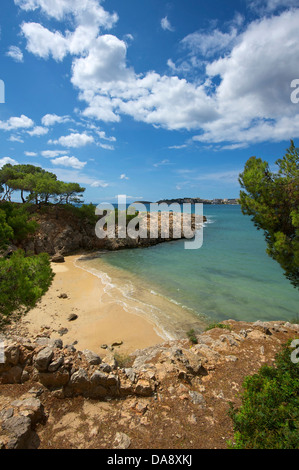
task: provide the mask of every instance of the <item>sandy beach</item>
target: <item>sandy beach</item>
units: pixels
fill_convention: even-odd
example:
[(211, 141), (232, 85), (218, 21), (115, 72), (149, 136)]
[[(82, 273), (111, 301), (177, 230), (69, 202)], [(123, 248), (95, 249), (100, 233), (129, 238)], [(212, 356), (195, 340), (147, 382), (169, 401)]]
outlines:
[[(42, 328), (52, 328), (51, 338), (62, 338), (65, 344), (71, 344), (77, 340), (76, 348), (80, 350), (89, 349), (101, 355), (106, 355), (105, 350), (100, 347), (104, 344), (110, 345), (114, 342), (123, 341), (122, 345), (116, 348), (120, 354), (128, 354), (138, 349), (154, 345), (165, 341), (165, 336), (158, 326), (152, 323), (149, 319), (125, 310), (123, 306), (112, 299), (104, 292), (104, 286), (99, 278), (87, 271), (76, 266), (76, 261), (80, 256), (67, 256), (63, 264), (52, 263), (52, 268), (55, 274), (53, 282), (50, 288), (35, 308), (30, 311), (21, 321), (31, 336), (40, 333)], [(71, 314), (75, 314), (79, 317), (72, 322), (67, 319)], [(64, 327), (69, 331), (61, 337), (58, 331)], [(60, 298), (60, 294), (66, 294), (68, 298)]]

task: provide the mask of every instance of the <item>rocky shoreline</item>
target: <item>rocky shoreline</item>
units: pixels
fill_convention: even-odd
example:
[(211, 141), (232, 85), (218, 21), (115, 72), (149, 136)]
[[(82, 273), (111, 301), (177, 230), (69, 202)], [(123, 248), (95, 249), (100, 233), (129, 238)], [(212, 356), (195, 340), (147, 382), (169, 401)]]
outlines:
[[(138, 429), (145, 427), (155, 418), (150, 410), (155, 409), (155, 414), (171, 410), (169, 402), (177, 404), (171, 419), (178, 421), (178, 408), (188, 409), (190, 425), (200, 419), (204, 422), (214, 421), (224, 402), (234, 401), (235, 392), (241, 388), (241, 380), (246, 374), (255, 372), (263, 364), (272, 362), (277, 351), (288, 340), (299, 336), (299, 325), (282, 322), (259, 322), (251, 323), (229, 320), (222, 323), (225, 327), (212, 329), (196, 336), (196, 345), (186, 339), (166, 342), (131, 354), (126, 360), (127, 364), (122, 364), (117, 357), (117, 347), (106, 350), (102, 357), (90, 351), (77, 351), (74, 344), (64, 345), (62, 340), (51, 339), (51, 330), (43, 330), (34, 339), (19, 335), (17, 330), (12, 327), (4, 334), (5, 354), (5, 363), (0, 365), (0, 448), (21, 448), (36, 447), (36, 432), (43, 442), (42, 435), (48, 432), (51, 427), (51, 403), (55, 400), (71, 403), (81, 397), (86, 406), (86, 400), (91, 400), (95, 403), (114, 403), (109, 412), (113, 415), (118, 407), (126, 410)], [(126, 448), (131, 445), (130, 428), (114, 437), (114, 441), (107, 430), (107, 440), (101, 435), (103, 448)], [(89, 437), (85, 435), (85, 445), (95, 447), (94, 439), (89, 445)], [(14, 387), (14, 400), (6, 391)], [(15, 400), (15, 390), (18, 390), (18, 398)], [(91, 424), (86, 423), (89, 434)], [(125, 426), (117, 426), (124, 431)], [(154, 442), (148, 442), (149, 448)]]
[[(45, 252), (51, 255), (59, 254), (64, 255), (74, 254), (82, 251), (117, 250), (131, 248), (137, 248), (148, 247), (165, 242), (184, 238), (184, 236), (178, 238), (174, 237), (175, 229), (182, 224), (182, 218), (179, 222), (170, 212), (169, 221), (169, 237), (164, 237), (161, 228), (161, 213), (159, 214), (158, 225), (158, 235), (155, 239), (150, 237), (150, 214), (148, 213), (143, 216), (148, 219), (148, 230), (147, 237), (143, 238), (139, 237), (133, 239), (128, 236), (125, 238), (110, 238), (98, 239), (95, 233), (95, 224), (86, 219), (80, 220), (71, 213), (67, 213), (63, 208), (49, 207), (46, 212), (35, 213), (34, 218), (38, 223), (38, 228), (36, 232), (21, 243), (19, 247), (23, 249), (27, 252), (37, 254)], [(202, 218), (193, 214), (191, 216), (191, 229), (199, 228), (206, 220), (205, 216)], [(116, 225), (116, 234), (118, 229)]]

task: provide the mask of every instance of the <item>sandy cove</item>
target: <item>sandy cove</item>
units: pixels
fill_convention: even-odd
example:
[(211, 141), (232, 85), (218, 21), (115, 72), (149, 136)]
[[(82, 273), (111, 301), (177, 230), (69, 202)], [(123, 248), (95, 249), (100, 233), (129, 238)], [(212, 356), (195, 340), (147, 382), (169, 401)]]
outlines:
[[(161, 343), (166, 339), (161, 330), (146, 318), (126, 311), (122, 306), (114, 301), (105, 293), (103, 284), (99, 278), (85, 270), (76, 266), (75, 263), (79, 256), (67, 256), (62, 264), (51, 263), (55, 275), (52, 285), (48, 291), (42, 298), (38, 305), (24, 316), (21, 321), (30, 336), (38, 335), (45, 326), (53, 331), (50, 338), (60, 338), (58, 331), (63, 328), (67, 328), (68, 332), (62, 336), (64, 344), (71, 344), (75, 341), (79, 342), (75, 347), (81, 350), (89, 349), (101, 355), (105, 355), (105, 350), (100, 347), (104, 344), (110, 345), (117, 340), (124, 343), (116, 349), (122, 354), (128, 354), (138, 349), (149, 347)], [(74, 321), (68, 321), (69, 314), (75, 314), (79, 317)], [(67, 298), (59, 298), (59, 294), (67, 294)]]

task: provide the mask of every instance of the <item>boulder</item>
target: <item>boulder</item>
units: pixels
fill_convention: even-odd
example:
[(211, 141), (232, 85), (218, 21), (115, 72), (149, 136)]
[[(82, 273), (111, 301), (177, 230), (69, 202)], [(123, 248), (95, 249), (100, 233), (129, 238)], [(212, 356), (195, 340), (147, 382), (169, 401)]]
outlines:
[(100, 356), (99, 356), (95, 353), (89, 350), (84, 350), (83, 353), (87, 361), (90, 365), (98, 365), (102, 363)]
[(81, 368), (78, 371), (73, 373), (70, 379), (70, 383), (69, 385), (73, 388), (75, 392), (79, 393), (81, 392), (83, 393), (87, 391), (90, 387), (91, 382), (90, 382), (87, 371), (85, 369)]
[(35, 356), (34, 360), (34, 364), (37, 370), (41, 372), (43, 372), (47, 371), (49, 365), (52, 359), (54, 354), (52, 349), (49, 347), (45, 347)]
[(135, 389), (135, 393), (140, 396), (151, 396), (153, 392), (152, 386), (151, 386), (150, 382), (144, 379), (140, 379), (137, 383)]
[(6, 447), (8, 449), (23, 449), (27, 447), (31, 432), (31, 421), (29, 417), (25, 416), (14, 416), (8, 419), (7, 419), (2, 422), (2, 428), (8, 435), (8, 441)]
[(16, 407), (22, 416), (26, 416), (30, 418), (32, 424), (34, 424), (44, 418), (44, 411), (43, 406), (40, 401), (39, 399), (31, 397), (32, 398), (27, 398), (23, 400), (17, 400), (11, 403), (11, 406)]
[(57, 263), (61, 263), (65, 262), (65, 259), (63, 255), (59, 253), (57, 253), (51, 258), (51, 262)]
[(64, 357), (63, 355), (56, 358), (56, 359), (52, 361), (48, 367), (48, 371), (51, 372), (55, 372), (63, 365), (64, 361)]
[(19, 345), (14, 344), (10, 344), (5, 347), (5, 363), (11, 364), (13, 365), (17, 365), (19, 361), (20, 350)]
[(108, 376), (108, 375), (100, 371), (95, 371), (91, 377), (91, 379), (90, 380), (92, 385), (99, 386), (97, 385), (107, 386)]
[(40, 337), (35, 340), (36, 344), (43, 346), (47, 346), (51, 348), (56, 349), (54, 348), (62, 349), (63, 345), (63, 343), (61, 339), (51, 339), (47, 337)]
[(59, 370), (55, 372), (40, 372), (37, 377), (37, 379), (40, 383), (46, 387), (52, 388), (56, 388), (64, 386), (69, 382), (69, 376), (70, 378), (69, 372), (65, 369), (63, 370)]

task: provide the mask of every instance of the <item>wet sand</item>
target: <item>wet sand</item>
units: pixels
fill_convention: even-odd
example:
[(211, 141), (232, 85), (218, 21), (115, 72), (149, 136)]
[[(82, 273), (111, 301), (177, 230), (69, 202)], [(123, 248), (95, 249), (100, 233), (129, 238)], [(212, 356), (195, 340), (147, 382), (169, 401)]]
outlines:
[[(162, 329), (145, 317), (128, 311), (118, 302), (105, 293), (104, 286), (99, 278), (87, 271), (76, 266), (79, 255), (65, 257), (65, 263), (60, 264), (52, 263), (52, 268), (55, 273), (54, 280), (50, 288), (36, 307), (23, 317), (22, 322), (31, 335), (39, 334), (43, 327), (50, 327), (53, 331), (51, 338), (62, 338), (65, 345), (78, 341), (76, 348), (80, 350), (89, 349), (101, 355), (106, 355), (105, 350), (100, 347), (104, 344), (110, 345), (117, 340), (124, 343), (116, 349), (121, 354), (128, 354), (138, 349), (144, 348), (161, 343), (167, 339)], [(58, 332), (62, 328), (68, 328), (67, 334), (60, 336)], [(68, 320), (69, 314), (75, 314), (79, 317), (73, 321)], [(59, 298), (60, 294), (67, 294), (67, 298)]]

